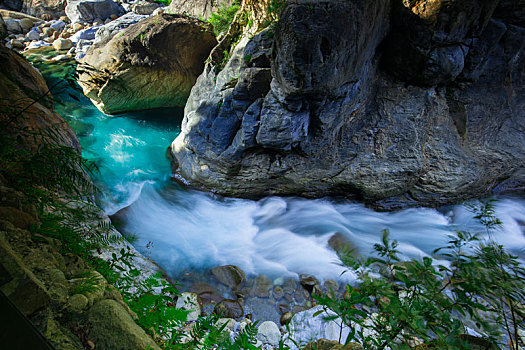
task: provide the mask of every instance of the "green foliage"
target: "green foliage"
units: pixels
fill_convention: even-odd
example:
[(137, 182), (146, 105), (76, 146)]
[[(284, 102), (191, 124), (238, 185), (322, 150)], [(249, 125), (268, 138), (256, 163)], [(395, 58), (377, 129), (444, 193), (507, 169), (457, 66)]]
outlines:
[(214, 29), (214, 35), (218, 36), (227, 32), (233, 20), (235, 15), (240, 7), (238, 3), (234, 3), (231, 7), (224, 6), (220, 7), (216, 13), (212, 13), (208, 21), (211, 23)]
[(267, 18), (264, 27), (266, 27), (276, 22), (280, 19), (281, 13), (287, 1), (288, 0), (271, 0), (267, 8)]
[(171, 0), (153, 0), (154, 2), (162, 4), (166, 6), (169, 6), (171, 2)]
[[(366, 259), (360, 259), (348, 254), (342, 257), (342, 261), (357, 272), (360, 284), (355, 288), (348, 285), (344, 299), (337, 299), (333, 293), (316, 297), (319, 302), (334, 311), (351, 330), (346, 342), (360, 341), (366, 349), (409, 348), (417, 342), (424, 342), (436, 348), (470, 348), (462, 335), (467, 332), (467, 327), (475, 329), (485, 336), (487, 343), (505, 345), (503, 331), (512, 345), (512, 349), (518, 349), (518, 328), (523, 325), (525, 318), (521, 304), (525, 299), (525, 271), (514, 256), (508, 253), (493, 241), (481, 241), (476, 234), (460, 231), (451, 236), (448, 245), (435, 250), (451, 262), (450, 266), (439, 265), (429, 256), (420, 260), (400, 261), (397, 242), (389, 239), (385, 229), (381, 243), (374, 246), (377, 256)], [(486, 201), (470, 208), (489, 232), (501, 224), (494, 216), (494, 209), (491, 201)]]

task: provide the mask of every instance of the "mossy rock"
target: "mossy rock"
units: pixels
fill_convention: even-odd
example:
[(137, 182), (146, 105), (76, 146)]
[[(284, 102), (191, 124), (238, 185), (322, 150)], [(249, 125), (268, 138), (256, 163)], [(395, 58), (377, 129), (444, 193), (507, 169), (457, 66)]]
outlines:
[(316, 341), (308, 343), (303, 350), (363, 350), (363, 348), (360, 344), (356, 343), (350, 343), (346, 345), (343, 345), (336, 341), (324, 339), (320, 339)]
[(0, 206), (0, 218), (1, 218), (10, 222), (16, 227), (23, 229), (28, 229), (32, 224), (36, 222), (35, 218), (19, 209), (12, 207), (8, 207)]
[(97, 302), (88, 312), (88, 319), (92, 326), (89, 332), (89, 339), (96, 339), (95, 343), (96, 349), (113, 349), (142, 350), (147, 348), (152, 349), (160, 349), (149, 335), (133, 321), (131, 316), (124, 307), (114, 300), (109, 299), (105, 299)]

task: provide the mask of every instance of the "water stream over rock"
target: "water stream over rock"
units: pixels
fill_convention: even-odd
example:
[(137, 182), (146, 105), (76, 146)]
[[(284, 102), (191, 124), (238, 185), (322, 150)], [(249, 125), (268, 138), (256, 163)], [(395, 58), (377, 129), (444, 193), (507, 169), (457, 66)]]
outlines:
[[(415, 208), (392, 212), (378, 212), (356, 202), (332, 198), (312, 200), (294, 197), (271, 197), (258, 200), (234, 199), (182, 188), (170, 180), (169, 160), (165, 157), (166, 149), (180, 131), (182, 113), (180, 109), (155, 110), (110, 117), (101, 113), (84, 96), (76, 94), (80, 103), (68, 95), (71, 91), (59, 94), (64, 103), (57, 106), (57, 111), (66, 118), (78, 135), (86, 158), (95, 162), (100, 170), (95, 179), (102, 191), (99, 201), (108, 214), (115, 214), (121, 223), (120, 229), (137, 237), (135, 247), (160, 265), (172, 279), (182, 281), (184, 289), (196, 289), (196, 282), (205, 282), (206, 288), (213, 287), (221, 298), (243, 298), (245, 314), (252, 313), (255, 318), (277, 320), (283, 311), (310, 305), (308, 293), (300, 294), (301, 286), (294, 281), (302, 274), (314, 275), (322, 284), (333, 286), (334, 280), (339, 282), (339, 293), (344, 282), (354, 282), (354, 275), (338, 264), (339, 260), (334, 249), (338, 244), (351, 245), (358, 254), (368, 255), (380, 238), (382, 230), (389, 229), (392, 239), (398, 240), (400, 249), (406, 258), (432, 255), (432, 250), (445, 244), (450, 233), (457, 229), (479, 232), (484, 231), (464, 205), (458, 205), (439, 209)], [(503, 227), (496, 235), (496, 239), (519, 257), (525, 257), (525, 201), (522, 197), (501, 198), (496, 204), (496, 214), (504, 223)], [(236, 265), (246, 273), (247, 281), (237, 290), (227, 288), (213, 279), (209, 271), (213, 267), (226, 264)]]

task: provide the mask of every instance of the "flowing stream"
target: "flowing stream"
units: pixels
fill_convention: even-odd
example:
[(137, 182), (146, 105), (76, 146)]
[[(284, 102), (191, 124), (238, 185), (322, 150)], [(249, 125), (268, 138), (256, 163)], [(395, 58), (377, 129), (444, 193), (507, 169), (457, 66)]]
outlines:
[[(100, 198), (103, 208), (111, 215), (124, 208), (120, 217), (124, 218), (124, 230), (137, 236), (136, 246), (160, 265), (174, 278), (184, 271), (206, 269), (219, 265), (231, 264), (239, 266), (249, 275), (294, 276), (303, 273), (311, 274), (321, 279), (337, 279), (344, 270), (338, 263), (337, 254), (328, 246), (328, 241), (336, 232), (344, 235), (360, 254), (367, 254), (380, 239), (382, 230), (389, 229), (392, 239), (398, 240), (400, 249), (406, 257), (421, 257), (446, 244), (449, 234), (457, 229), (484, 232), (483, 227), (473, 218), (473, 214), (463, 205), (452, 206), (440, 209), (416, 208), (392, 212), (379, 212), (366, 208), (363, 204), (329, 198), (314, 200), (289, 197), (270, 197), (258, 201), (217, 197), (212, 194), (182, 188), (171, 182), (169, 161), (165, 156), (167, 147), (180, 131), (182, 110), (155, 110), (118, 116), (107, 116), (98, 111), (87, 99), (82, 99), (82, 105), (68, 103), (58, 108), (58, 112), (67, 118), (79, 136), (85, 157), (96, 162), (100, 170), (95, 179), (104, 192)], [(496, 233), (496, 239), (521, 257), (525, 252), (525, 200), (515, 197), (500, 199), (496, 204), (497, 215), (504, 223), (503, 228)], [(350, 273), (343, 278), (352, 279)]]
[[(63, 104), (57, 106), (57, 111), (68, 120), (79, 137), (86, 158), (95, 162), (101, 171), (94, 177), (102, 192), (99, 201), (109, 215), (117, 213), (122, 223), (121, 230), (136, 237), (135, 247), (154, 260), (174, 279), (184, 278), (190, 272), (206, 271), (215, 266), (230, 264), (238, 266), (249, 276), (265, 275), (273, 279), (288, 277), (296, 278), (301, 274), (312, 274), (322, 281), (329, 279), (352, 282), (355, 276), (341, 267), (336, 254), (327, 242), (336, 234), (352, 245), (359, 254), (367, 255), (380, 239), (382, 230), (389, 229), (392, 239), (399, 240), (399, 248), (405, 257), (419, 257), (430, 255), (435, 248), (445, 245), (454, 230), (468, 230), (472, 232), (484, 232), (484, 228), (473, 218), (473, 214), (462, 204), (439, 209), (415, 208), (392, 212), (380, 212), (369, 209), (360, 203), (328, 198), (313, 200), (289, 197), (270, 197), (258, 201), (217, 197), (212, 194), (182, 188), (171, 181), (169, 160), (165, 156), (167, 148), (179, 132), (183, 113), (181, 109), (158, 110), (115, 116), (107, 116), (98, 111), (87, 98), (77, 93), (80, 102), (62, 93)], [(495, 239), (521, 258), (525, 257), (525, 199), (516, 197), (505, 197), (496, 202), (496, 213), (504, 225), (495, 235)], [(266, 317), (275, 319), (275, 314)]]

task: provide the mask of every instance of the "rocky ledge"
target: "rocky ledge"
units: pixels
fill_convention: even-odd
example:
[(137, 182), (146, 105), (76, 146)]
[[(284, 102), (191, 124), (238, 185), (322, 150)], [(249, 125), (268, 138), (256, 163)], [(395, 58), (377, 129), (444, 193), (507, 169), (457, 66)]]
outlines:
[(344, 195), (388, 208), (410, 205), (438, 205), (475, 196), (523, 190), (525, 183), (525, 120), (524, 61), (525, 33), (523, 11), (516, 11), (514, 1), (404, 1), (289, 0), (285, 6), (277, 24), (253, 36), (243, 35), (224, 67), (214, 58), (215, 50), (193, 88), (186, 107), (181, 133), (170, 147), (175, 175), (196, 186), (235, 196), (297, 195), (308, 196)]

